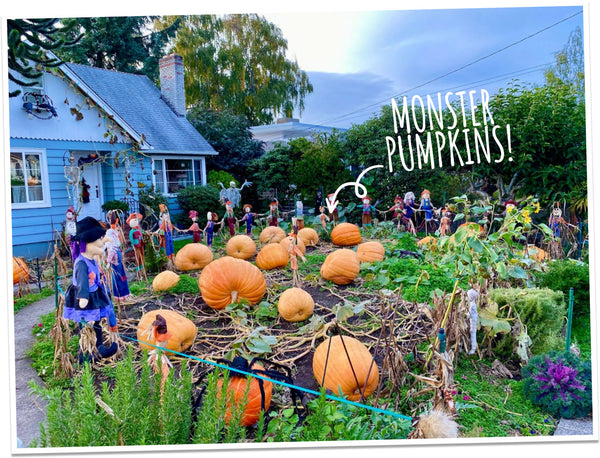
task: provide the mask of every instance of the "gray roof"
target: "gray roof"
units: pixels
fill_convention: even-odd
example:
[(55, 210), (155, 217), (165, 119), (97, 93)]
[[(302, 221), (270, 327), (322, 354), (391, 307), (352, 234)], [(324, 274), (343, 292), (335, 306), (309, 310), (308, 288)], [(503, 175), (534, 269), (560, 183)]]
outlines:
[(123, 128), (138, 139), (144, 134), (146, 143), (151, 147), (146, 152), (180, 154), (198, 154), (211, 155), (218, 154), (185, 117), (177, 116), (161, 96), (161, 92), (147, 76), (102, 69), (79, 64), (67, 63), (61, 67), (68, 77), (72, 78), (97, 103), (115, 114), (115, 120)]

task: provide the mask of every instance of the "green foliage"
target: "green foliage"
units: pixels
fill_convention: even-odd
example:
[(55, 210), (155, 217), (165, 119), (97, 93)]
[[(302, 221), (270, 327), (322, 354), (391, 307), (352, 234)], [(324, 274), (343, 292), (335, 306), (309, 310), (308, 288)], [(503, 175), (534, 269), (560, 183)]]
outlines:
[(82, 374), (74, 377), (74, 391), (33, 387), (36, 392), (48, 399), (47, 420), (41, 427), (40, 446), (45, 447), (75, 447), (133, 445), (159, 445), (187, 443), (191, 425), (191, 403), (192, 375), (183, 362), (179, 377), (175, 378), (174, 369), (170, 372), (161, 394), (161, 373), (153, 375), (148, 365), (144, 364), (138, 376), (133, 359), (133, 352), (130, 348), (124, 360), (118, 362), (113, 389), (104, 383), (101, 390), (96, 387), (90, 366), (86, 364)]
[(129, 212), (129, 204), (126, 202), (118, 200), (111, 200), (113, 201), (108, 201), (103, 204), (102, 203), (102, 208), (103, 212), (108, 212), (112, 210), (118, 210), (126, 214)]
[(575, 418), (587, 416), (591, 413), (592, 405), (592, 394), (591, 361), (585, 361), (573, 354), (562, 352), (555, 351), (536, 356), (531, 359), (528, 365), (522, 368), (522, 375), (524, 379), (523, 390), (524, 396), (534, 404), (539, 406), (550, 414), (557, 418)]
[[(532, 341), (531, 352), (535, 355), (561, 348), (564, 344), (564, 339), (559, 337), (566, 322), (566, 308), (562, 292), (554, 291), (546, 288), (542, 289), (536, 288), (500, 288), (489, 291), (489, 298), (498, 304), (499, 310), (504, 308), (506, 315), (512, 309), (512, 316), (517, 315), (520, 321), (526, 328), (528, 334)], [(495, 351), (498, 356), (508, 357), (512, 356), (513, 344), (512, 335), (505, 335), (500, 338)]]
[[(191, 225), (191, 221), (188, 216), (190, 210), (194, 210), (198, 212), (199, 216), (199, 224), (206, 215), (208, 211), (215, 212), (222, 207), (219, 201), (219, 192), (217, 188), (211, 185), (201, 186), (203, 185), (197, 185), (193, 186), (189, 186), (179, 191), (177, 198), (179, 206), (182, 211), (176, 218), (180, 224), (185, 225), (188, 223)], [(228, 187), (228, 183), (224, 186)]]
[(270, 442), (356, 440), (375, 440), (402, 439), (406, 438), (411, 427), (410, 421), (372, 412), (353, 406), (328, 401), (325, 395), (326, 390), (322, 389), (319, 397), (314, 399), (307, 404), (308, 414), (301, 424), (297, 413), (291, 407), (278, 412), (271, 412), (266, 434), (266, 441)]
[(167, 264), (168, 261), (166, 256), (164, 250), (161, 249), (157, 251), (152, 243), (147, 243), (144, 247), (144, 261), (145, 271), (148, 273), (158, 273), (164, 270), (164, 268)]
[[(209, 174), (207, 178), (208, 183), (218, 188), (218, 181), (221, 181), (227, 188), (233, 177), (226, 177), (226, 172), (238, 177), (242, 177), (249, 162), (254, 159), (260, 157), (263, 151), (262, 142), (253, 139), (248, 120), (242, 114), (235, 114), (230, 110), (219, 111), (205, 110), (197, 107), (188, 111), (187, 118), (219, 154), (207, 157), (207, 168), (213, 169), (213, 176)], [(220, 175), (216, 181), (214, 175)]]
[(156, 215), (160, 214), (159, 204), (163, 204), (168, 205), (168, 201), (166, 197), (160, 191), (155, 189), (153, 187), (146, 189), (140, 190), (138, 198), (140, 203), (141, 209), (147, 208)]
[[(51, 50), (56, 54), (60, 54), (60, 49), (71, 46), (78, 42), (81, 37), (76, 27), (76, 23), (73, 19), (65, 20), (60, 23), (58, 19), (51, 18), (43, 19), (7, 19), (8, 61), (9, 79), (20, 86), (28, 87), (38, 85), (38, 80), (42, 75), (42, 71), (36, 66), (41, 64), (42, 68), (56, 67), (62, 64), (62, 60), (50, 55), (45, 51)], [(14, 97), (20, 94), (21, 90), (16, 90), (8, 95)], [(73, 30), (74, 35), (70, 35)]]
[(44, 287), (39, 293), (34, 293), (26, 294), (20, 297), (14, 297), (14, 313), (16, 313), (23, 308), (28, 305), (38, 301), (46, 297), (50, 296), (54, 294), (54, 290), (48, 287)]
[(589, 316), (590, 310), (590, 295), (589, 272), (589, 265), (568, 259), (562, 260), (556, 260), (550, 263), (546, 272), (542, 272), (537, 275), (540, 287), (549, 288), (556, 291), (562, 291), (564, 295), (565, 300), (568, 300), (570, 288), (574, 288), (574, 316), (579, 317), (585, 317)]
[(173, 287), (168, 290), (168, 293), (176, 295), (183, 294), (195, 295), (199, 294), (198, 279), (186, 274), (181, 274), (179, 277), (179, 282)]
[[(295, 108), (301, 112), (304, 108), (304, 99), (313, 89), (306, 73), (300, 69), (297, 63), (286, 58), (287, 43), (279, 28), (257, 14), (228, 14), (222, 16), (208, 15), (184, 16), (175, 41), (173, 51), (183, 57), (185, 72), (186, 100), (189, 105), (218, 111), (229, 110), (233, 113), (247, 118), (251, 125), (270, 124), (279, 113), (290, 117)], [(175, 18), (169, 17), (162, 19), (162, 25), (170, 25)]]
[[(538, 407), (532, 404), (523, 394), (523, 380), (517, 380), (498, 377), (491, 378), (482, 370), (475, 369), (470, 358), (458, 358), (455, 368), (456, 393), (454, 397), (458, 412), (457, 420), (465, 437), (506, 437), (518, 435), (523, 436), (547, 436), (551, 435), (558, 421), (549, 416)], [(491, 361), (483, 360), (477, 366), (491, 370)], [(464, 408), (467, 404), (471, 408)]]
[(229, 187), (229, 183), (232, 181), (235, 182), (237, 188), (241, 184), (235, 179), (233, 175), (223, 170), (216, 170), (212, 169), (207, 174), (207, 183), (217, 189), (221, 188), (220, 187), (219, 182), (223, 184), (225, 187)]
[(63, 48), (57, 53), (60, 58), (67, 62), (71, 62), (130, 73), (147, 75), (154, 83), (158, 83), (159, 72), (158, 63), (160, 58), (165, 55), (166, 46), (169, 40), (174, 36), (179, 25), (179, 21), (174, 22), (170, 27), (158, 30), (152, 26), (157, 16), (122, 16), (118, 17), (97, 17), (75, 18), (77, 27), (73, 32), (78, 33), (82, 32), (83, 36), (76, 47)]

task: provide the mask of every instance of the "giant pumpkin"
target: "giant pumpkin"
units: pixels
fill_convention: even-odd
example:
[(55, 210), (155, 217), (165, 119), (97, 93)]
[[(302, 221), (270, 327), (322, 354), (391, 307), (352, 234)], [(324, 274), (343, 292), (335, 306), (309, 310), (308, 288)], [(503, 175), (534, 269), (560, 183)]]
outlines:
[(289, 254), (285, 247), (279, 243), (271, 243), (262, 247), (256, 258), (256, 265), (260, 268), (266, 270), (270, 270), (281, 267), (285, 267), (288, 263), (289, 259)]
[[(263, 384), (265, 412), (269, 409), (272, 395), (273, 383), (269, 381), (252, 377), (249, 383), (246, 375), (235, 371), (230, 371), (226, 387), (228, 399), (226, 403), (225, 422), (229, 423), (232, 417), (230, 396), (233, 398), (234, 409), (243, 409), (241, 424), (244, 426), (252, 426), (258, 422), (262, 404), (262, 396), (260, 387), (260, 383)], [(241, 355), (234, 358), (231, 367), (247, 372), (251, 372), (248, 362)], [(217, 379), (217, 400), (221, 395), (224, 378)], [(264, 369), (259, 363), (252, 364), (252, 371), (264, 376), (260, 371)]]
[(29, 279), (29, 272), (26, 264), (24, 260), (13, 256), (13, 285), (20, 283), (25, 282)]
[(305, 246), (315, 246), (319, 243), (319, 238), (318, 234), (315, 229), (308, 227), (304, 227), (298, 231), (297, 238), (303, 242)]
[(277, 226), (266, 226), (261, 232), (259, 236), (259, 240), (261, 244), (274, 243), (278, 243), (285, 238), (287, 234), (281, 227)]
[(179, 275), (173, 271), (167, 270), (158, 274), (154, 279), (152, 283), (152, 287), (155, 292), (159, 292), (166, 291), (171, 288), (177, 285), (179, 281)]
[(182, 271), (186, 271), (202, 269), (213, 260), (213, 251), (207, 246), (200, 243), (189, 243), (182, 247), (177, 253), (175, 257), (174, 263), (177, 268)]
[(360, 270), (360, 259), (356, 252), (350, 249), (339, 249), (327, 255), (327, 256), (320, 269), (321, 276), (326, 280), (330, 280), (339, 285), (345, 285), (351, 283), (356, 277)]
[(375, 241), (372, 241), (359, 244), (356, 252), (359, 257), (361, 262), (368, 262), (383, 261), (385, 254), (385, 250), (383, 246), (380, 242)]
[(192, 321), (180, 314), (172, 310), (166, 309), (160, 309), (145, 313), (141, 318), (137, 326), (137, 338), (141, 348), (151, 350), (156, 349), (151, 345), (156, 345), (155, 337), (152, 332), (149, 332), (153, 323), (156, 319), (156, 315), (160, 315), (166, 320), (167, 326), (167, 330), (171, 335), (167, 342), (166, 349), (181, 352), (187, 350), (193, 343), (197, 334), (197, 329), (195, 325)]
[(351, 246), (360, 244), (362, 239), (360, 229), (357, 225), (350, 223), (345, 222), (339, 224), (334, 227), (331, 233), (331, 239), (333, 244), (339, 246)]
[(378, 367), (366, 346), (356, 339), (351, 337), (336, 335), (324, 341), (316, 348), (313, 358), (313, 373), (317, 382), (337, 395), (341, 392), (348, 400), (357, 401), (361, 400), (361, 393), (365, 399), (376, 390), (379, 380), (379, 372)]
[(246, 235), (237, 235), (229, 239), (226, 245), (226, 251), (228, 255), (235, 258), (244, 259), (248, 259), (255, 255), (257, 250), (256, 244), (252, 238)]
[(281, 295), (278, 301), (278, 312), (283, 319), (290, 322), (295, 322), (302, 321), (310, 317), (313, 312), (315, 304), (313, 298), (308, 292), (296, 287), (292, 287), (284, 291)]
[(260, 269), (246, 260), (226, 256), (213, 261), (203, 269), (198, 280), (199, 288), (203, 299), (211, 308), (222, 309), (232, 303), (245, 299), (252, 304), (259, 303), (266, 291), (266, 281)]

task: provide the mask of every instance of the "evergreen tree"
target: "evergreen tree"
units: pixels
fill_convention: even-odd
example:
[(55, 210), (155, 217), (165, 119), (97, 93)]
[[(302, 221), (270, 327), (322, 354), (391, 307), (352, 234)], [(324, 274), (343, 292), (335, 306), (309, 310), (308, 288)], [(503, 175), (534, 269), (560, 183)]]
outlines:
[[(47, 51), (57, 53), (61, 50), (78, 42), (81, 37), (74, 31), (76, 24), (74, 20), (63, 21), (62, 27), (58, 27), (59, 19), (13, 19), (7, 20), (8, 42), (8, 59), (9, 79), (21, 86), (28, 87), (38, 84), (37, 80), (42, 74), (44, 67), (55, 67), (61, 64), (61, 61)], [(21, 90), (16, 90), (8, 95), (14, 97), (20, 94)]]

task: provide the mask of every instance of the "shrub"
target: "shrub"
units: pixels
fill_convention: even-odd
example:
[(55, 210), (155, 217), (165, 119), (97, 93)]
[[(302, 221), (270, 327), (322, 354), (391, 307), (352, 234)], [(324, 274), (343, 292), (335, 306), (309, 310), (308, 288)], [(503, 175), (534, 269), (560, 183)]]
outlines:
[[(513, 312), (510, 316), (518, 315), (522, 323), (526, 326), (528, 334), (532, 341), (531, 352), (535, 355), (558, 349), (564, 345), (564, 341), (560, 336), (562, 330), (565, 323), (566, 308), (562, 292), (549, 289), (529, 288), (501, 288), (490, 291), (489, 296), (491, 300), (497, 303), (500, 311), (504, 306), (509, 306)], [(497, 345), (497, 354), (508, 353), (503, 355), (509, 358), (512, 354), (512, 335), (503, 335)]]
[(207, 211), (215, 212), (221, 209), (222, 205), (219, 200), (219, 192), (217, 188), (211, 185), (202, 186), (203, 185), (189, 186), (181, 190), (177, 196), (177, 200), (182, 213), (178, 214), (176, 218), (177, 222), (183, 226), (188, 227), (192, 224), (188, 216), (190, 210), (196, 210), (199, 214), (199, 219), (198, 223), (202, 226), (206, 222), (205, 219)]
[(225, 188), (228, 188), (231, 181), (233, 181), (236, 183), (236, 187), (239, 187), (239, 182), (229, 173), (223, 170), (210, 170), (207, 174), (207, 184), (211, 185), (217, 189), (221, 189), (220, 188), (219, 182), (222, 183)]
[(140, 211), (145, 218), (148, 215), (144, 208), (149, 208), (157, 217), (160, 213), (159, 204), (163, 204), (168, 205), (167, 199), (161, 192), (154, 189), (155, 188), (151, 188), (147, 190), (140, 190), (139, 195)]
[(168, 290), (168, 292), (175, 295), (180, 294), (188, 294), (195, 295), (199, 294), (198, 279), (186, 274), (181, 274), (179, 277), (179, 282), (173, 287)]
[(129, 211), (129, 204), (126, 202), (118, 200), (111, 200), (113, 201), (104, 202), (106, 203), (102, 204), (102, 209), (104, 212), (108, 212), (112, 210), (119, 210), (124, 213), (127, 214)]
[(522, 368), (522, 375), (524, 379), (523, 391), (525, 396), (534, 404), (539, 406), (553, 416), (557, 418), (576, 418), (586, 416), (591, 412), (592, 401), (591, 384), (591, 365), (589, 361), (584, 362), (574, 354), (554, 351), (546, 354), (533, 357), (527, 366)]
[(539, 286), (557, 291), (562, 291), (566, 301), (569, 297), (569, 291), (571, 287), (574, 289), (574, 316), (589, 316), (590, 308), (589, 265), (568, 259), (554, 261), (550, 263), (548, 271), (537, 276), (539, 281)]

